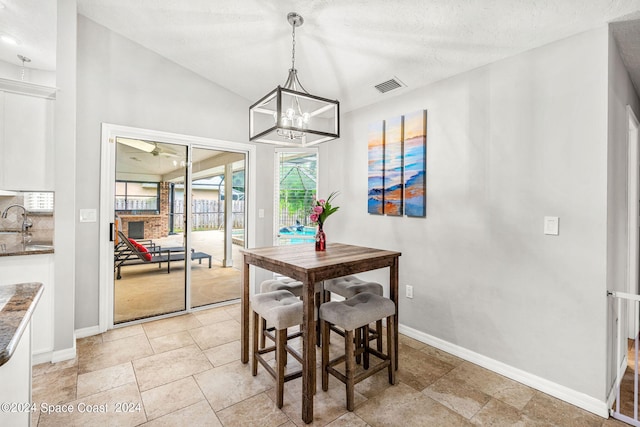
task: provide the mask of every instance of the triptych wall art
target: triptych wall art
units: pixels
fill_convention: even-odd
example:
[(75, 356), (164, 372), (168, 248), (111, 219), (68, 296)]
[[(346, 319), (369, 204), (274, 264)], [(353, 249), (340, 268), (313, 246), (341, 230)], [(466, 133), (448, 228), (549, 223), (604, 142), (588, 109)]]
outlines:
[(396, 216), (426, 217), (426, 138), (427, 110), (421, 110), (412, 113), (371, 124), (368, 130), (368, 213), (373, 214)]

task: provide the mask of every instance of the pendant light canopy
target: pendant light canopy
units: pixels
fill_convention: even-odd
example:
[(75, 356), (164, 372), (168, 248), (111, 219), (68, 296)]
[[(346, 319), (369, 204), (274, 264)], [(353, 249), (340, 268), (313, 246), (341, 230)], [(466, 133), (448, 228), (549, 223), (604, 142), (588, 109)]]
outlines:
[(287, 15), (287, 19), (292, 27), (292, 65), (284, 86), (279, 86), (255, 103), (250, 108), (250, 137), (251, 141), (287, 146), (307, 147), (334, 139), (339, 137), (339, 102), (309, 94), (300, 83), (295, 66), (295, 29), (303, 24), (304, 19), (294, 11)]

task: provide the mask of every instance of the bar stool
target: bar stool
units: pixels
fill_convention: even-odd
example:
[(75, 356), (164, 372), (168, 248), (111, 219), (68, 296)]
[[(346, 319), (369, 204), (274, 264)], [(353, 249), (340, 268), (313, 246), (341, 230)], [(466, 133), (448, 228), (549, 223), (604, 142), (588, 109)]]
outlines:
[[(302, 298), (303, 287), (303, 283), (288, 277), (281, 276), (280, 278), (266, 280), (261, 283), (260, 288), (260, 293), (270, 292), (278, 290), (287, 290), (297, 297)], [(316, 315), (319, 308), (323, 301), (323, 282), (317, 282), (314, 289), (315, 295)], [(265, 344), (265, 336), (270, 338), (270, 334), (260, 334), (260, 348), (264, 348)], [(319, 326), (316, 329), (316, 344), (320, 346), (320, 335)], [(262, 320), (262, 330), (264, 331), (268, 330), (266, 322), (263, 318)]]
[[(376, 282), (365, 281), (354, 275), (351, 275), (325, 281), (324, 286), (324, 293), (323, 298), (324, 302), (331, 301), (331, 292), (341, 296), (346, 299), (350, 298), (360, 293), (367, 292), (377, 295), (383, 296), (383, 289), (382, 285)], [(376, 338), (377, 351), (382, 351), (382, 320), (376, 320), (376, 332), (369, 337), (371, 339)], [(331, 329), (340, 335), (344, 336), (341, 330), (335, 328)], [(362, 338), (358, 335), (356, 339), (357, 342)], [(360, 363), (359, 356), (356, 361)]]
[[(277, 388), (277, 407), (281, 409), (283, 405), (284, 383), (302, 376), (302, 368), (285, 374), (285, 367), (288, 353), (302, 364), (302, 356), (287, 344), (288, 337), (287, 328), (303, 324), (303, 302), (290, 292), (282, 289), (270, 292), (257, 294), (252, 297), (251, 302), (254, 318), (253, 343), (252, 376), (257, 376), (257, 363), (260, 362), (271, 376), (276, 380)], [(259, 321), (260, 317), (275, 328), (275, 346), (258, 349)], [(263, 355), (275, 350), (276, 358), (276, 370), (271, 366)]]
[[(324, 303), (320, 309), (320, 319), (323, 338), (322, 355), (322, 390), (328, 391), (329, 373), (346, 385), (347, 409), (352, 412), (354, 408), (354, 386), (358, 383), (386, 367), (388, 371), (388, 379), (390, 384), (395, 384), (395, 305), (391, 300), (365, 291), (341, 302), (336, 301)], [(387, 318), (387, 343), (386, 354), (369, 347), (368, 340), (364, 340), (363, 345), (359, 347), (354, 347), (354, 331), (360, 328), (364, 328), (365, 337), (368, 332), (368, 325), (372, 322)], [(330, 360), (327, 339), (330, 332), (330, 325), (337, 325), (345, 330), (345, 354)], [(364, 371), (356, 375), (356, 365), (355, 360), (356, 354), (362, 354)], [(373, 367), (369, 367), (369, 357), (370, 353), (382, 361)], [(345, 361), (345, 375), (333, 367)]]

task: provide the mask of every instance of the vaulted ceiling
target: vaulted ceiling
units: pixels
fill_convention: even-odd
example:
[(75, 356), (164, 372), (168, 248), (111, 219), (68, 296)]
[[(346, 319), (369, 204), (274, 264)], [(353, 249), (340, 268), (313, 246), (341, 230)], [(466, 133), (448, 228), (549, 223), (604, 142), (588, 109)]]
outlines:
[[(77, 0), (79, 13), (253, 102), (279, 84), (284, 84), (291, 61), (291, 28), (286, 18), (288, 12), (296, 11), (306, 20), (296, 31), (296, 65), (301, 82), (310, 93), (340, 100), (342, 111), (348, 111), (557, 40), (610, 23), (630, 72), (640, 88), (640, 0), (497, 0), (483, 1), (461, 0), (154, 0)], [(32, 58), (31, 67), (49, 70), (55, 69), (55, 0), (0, 0), (5, 6), (0, 12), (0, 33), (13, 35), (21, 41), (16, 47), (0, 43), (0, 59), (19, 65), (18, 53)], [(383, 95), (373, 86), (394, 77), (406, 86)]]

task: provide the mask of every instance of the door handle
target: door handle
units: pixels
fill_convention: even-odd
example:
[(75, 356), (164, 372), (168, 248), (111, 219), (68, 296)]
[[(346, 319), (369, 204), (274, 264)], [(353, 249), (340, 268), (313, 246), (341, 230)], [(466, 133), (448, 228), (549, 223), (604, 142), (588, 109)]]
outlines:
[(115, 241), (114, 224), (115, 223), (110, 223), (110, 232), (109, 237), (111, 242)]

